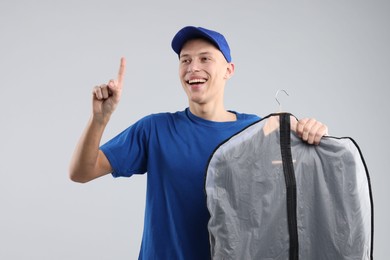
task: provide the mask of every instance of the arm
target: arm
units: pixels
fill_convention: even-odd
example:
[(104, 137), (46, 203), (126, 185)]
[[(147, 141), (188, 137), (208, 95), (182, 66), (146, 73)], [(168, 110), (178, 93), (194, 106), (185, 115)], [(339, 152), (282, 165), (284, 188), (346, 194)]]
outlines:
[(112, 168), (108, 160), (102, 151), (98, 150), (102, 136), (112, 114), (116, 108), (120, 100), (122, 89), (126, 63), (125, 59), (122, 57), (118, 76), (116, 80), (111, 80), (106, 84), (98, 86), (93, 89), (92, 97), (93, 111), (90, 119), (77, 145), (72, 157), (69, 168), (70, 179), (76, 182), (80, 182), (84, 183), (112, 172)]

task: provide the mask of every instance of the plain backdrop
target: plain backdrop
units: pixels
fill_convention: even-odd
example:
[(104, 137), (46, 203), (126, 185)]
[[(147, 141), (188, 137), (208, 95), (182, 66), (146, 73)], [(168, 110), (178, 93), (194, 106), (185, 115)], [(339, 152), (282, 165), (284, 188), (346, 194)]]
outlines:
[(261, 0), (197, 0), (138, 1), (100, 0), (35, 1), (1, 0), (0, 5), (0, 193), (0, 260), (34, 260), (137, 259), (143, 226), (146, 175), (115, 179), (109, 175), (87, 184), (77, 184), (69, 180), (67, 171), (72, 151), (91, 113), (91, 91), (93, 86), (104, 83), (116, 76), (121, 56), (125, 56), (128, 63), (122, 100), (103, 137), (106, 141), (140, 118), (150, 113), (183, 110), (188, 104), (178, 78), (178, 58), (170, 48), (171, 39), (178, 30), (187, 25), (201, 26), (222, 32), (229, 41), (237, 71), (226, 88), (226, 105), (228, 109), (265, 116), (279, 109), (274, 97), (278, 89), (286, 89), (290, 95), (279, 94), (283, 109), (300, 117), (313, 117), (329, 126), (331, 136), (351, 136), (359, 144), (369, 169), (372, 184), (375, 210), (375, 230), (374, 253), (375, 259), (388, 259), (390, 176), (388, 168), (390, 143), (389, 139), (390, 35), (390, 2), (370, 0), (293, 1)]

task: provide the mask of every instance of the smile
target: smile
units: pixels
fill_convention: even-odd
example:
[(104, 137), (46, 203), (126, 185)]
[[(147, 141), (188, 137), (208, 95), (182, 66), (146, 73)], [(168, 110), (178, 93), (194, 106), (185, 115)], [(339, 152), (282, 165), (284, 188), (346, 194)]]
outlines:
[(198, 84), (202, 84), (206, 82), (208, 80), (202, 79), (191, 79), (185, 82), (188, 82), (186, 83), (191, 85)]

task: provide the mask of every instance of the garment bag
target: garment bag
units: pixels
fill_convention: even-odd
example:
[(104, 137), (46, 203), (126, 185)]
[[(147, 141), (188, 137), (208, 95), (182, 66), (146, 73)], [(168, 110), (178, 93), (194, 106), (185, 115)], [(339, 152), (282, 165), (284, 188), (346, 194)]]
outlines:
[(219, 145), (210, 158), (205, 177), (205, 189), (210, 216), (208, 227), (212, 259), (229, 259), (240, 260), (263, 259), (285, 260), (290, 259), (313, 260), (330, 259), (335, 260), (372, 259), (373, 215), (372, 198), (368, 171), (360, 150), (352, 138), (323, 137), (319, 145), (310, 145), (302, 141), (290, 128), (290, 113), (271, 114), (246, 128)]

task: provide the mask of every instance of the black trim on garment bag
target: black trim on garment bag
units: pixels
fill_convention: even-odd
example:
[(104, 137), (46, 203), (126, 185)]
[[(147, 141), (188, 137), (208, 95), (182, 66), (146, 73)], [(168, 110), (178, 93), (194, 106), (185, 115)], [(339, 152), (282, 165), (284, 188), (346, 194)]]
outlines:
[(289, 252), (289, 260), (299, 260), (299, 247), (297, 225), (297, 192), (295, 176), (291, 151), (290, 121), (290, 114), (280, 114), (280, 144), (283, 166), (283, 170), (285, 178), (286, 188), (287, 209), (287, 213), (289, 236), (289, 241), (290, 245)]

